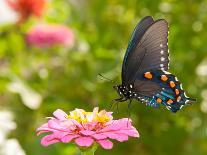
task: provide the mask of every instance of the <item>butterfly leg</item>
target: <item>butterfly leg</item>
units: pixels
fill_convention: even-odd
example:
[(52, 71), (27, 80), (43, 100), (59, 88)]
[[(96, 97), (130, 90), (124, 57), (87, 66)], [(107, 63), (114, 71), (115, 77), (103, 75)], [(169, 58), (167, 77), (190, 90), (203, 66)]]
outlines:
[(117, 106), (117, 110), (118, 108), (118, 104), (119, 102), (123, 102), (127, 100), (128, 99), (122, 97), (120, 98), (119, 98), (112, 100), (110, 107), (110, 111), (114, 105), (115, 103)]
[(130, 111), (132, 99), (130, 99), (128, 105), (128, 109), (127, 110), (128, 114), (128, 118), (127, 127), (128, 127), (129, 120), (131, 115)]
[(130, 119), (130, 111), (131, 107), (132, 103), (131, 105), (132, 100), (130, 98), (128, 105), (127, 112), (128, 110), (128, 116)]
[(121, 98), (114, 99), (114, 101), (119, 102), (123, 102), (129, 99), (125, 98), (121, 97)]

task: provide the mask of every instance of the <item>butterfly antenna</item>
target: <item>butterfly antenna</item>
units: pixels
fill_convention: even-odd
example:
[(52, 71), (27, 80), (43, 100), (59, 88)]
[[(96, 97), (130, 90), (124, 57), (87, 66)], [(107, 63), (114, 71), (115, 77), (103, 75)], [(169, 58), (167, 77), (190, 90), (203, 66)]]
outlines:
[(104, 79), (102, 79), (102, 80), (105, 79), (106, 80), (110, 82), (115, 83), (114, 81), (106, 77), (101, 74), (97, 74)]

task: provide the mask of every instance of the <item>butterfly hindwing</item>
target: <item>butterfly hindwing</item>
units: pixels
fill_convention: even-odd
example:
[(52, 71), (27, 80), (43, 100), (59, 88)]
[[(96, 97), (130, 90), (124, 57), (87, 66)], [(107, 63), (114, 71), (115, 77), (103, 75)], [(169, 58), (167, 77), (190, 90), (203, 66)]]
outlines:
[[(136, 99), (140, 100), (148, 105), (155, 107), (158, 107), (162, 105), (167, 107), (166, 108), (173, 112), (177, 112), (179, 110), (186, 104), (193, 99), (190, 98), (186, 96), (184, 90), (183, 90), (181, 85), (176, 76), (175, 76), (168, 72), (160, 70), (153, 70), (151, 71), (145, 72), (141, 75), (143, 76), (138, 76), (135, 81), (135, 83), (139, 84), (139, 88), (135, 87), (137, 86), (135, 84), (134, 91), (138, 94), (140, 94)], [(152, 86), (151, 88), (149, 87)]]

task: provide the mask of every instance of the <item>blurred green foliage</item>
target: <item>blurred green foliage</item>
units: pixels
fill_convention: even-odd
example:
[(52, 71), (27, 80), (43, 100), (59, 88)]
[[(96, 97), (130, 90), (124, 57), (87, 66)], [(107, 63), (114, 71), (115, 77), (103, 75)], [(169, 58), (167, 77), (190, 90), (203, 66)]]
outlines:
[[(42, 20), (32, 18), (18, 28), (14, 25), (5, 25), (0, 27), (1, 31), (0, 44), (0, 99), (1, 109), (10, 109), (15, 115), (15, 120), (17, 123), (17, 129), (12, 132), (10, 136), (18, 139), (21, 145), (28, 155), (44, 155), (48, 154), (53, 155), (77, 154), (76, 148), (71, 144), (56, 144), (44, 149), (40, 144), (40, 137), (37, 137), (35, 133), (36, 128), (45, 122), (45, 116), (51, 116), (53, 111), (59, 108), (67, 112), (77, 108), (82, 108), (86, 110), (91, 111), (94, 106), (98, 106), (102, 109), (109, 109), (111, 100), (118, 96), (112, 87), (112, 83), (102, 80), (97, 76), (100, 73), (120, 83), (120, 79), (122, 60), (132, 31), (139, 20), (145, 16), (152, 15), (155, 19), (162, 18), (166, 19), (169, 23), (170, 29), (169, 38), (170, 60), (170, 71), (178, 76), (187, 92), (189, 96), (197, 98), (198, 102), (191, 106), (186, 106), (175, 115), (164, 108), (156, 109), (134, 101), (131, 110), (131, 117), (135, 126), (138, 130), (140, 134), (140, 139), (131, 138), (128, 142), (115, 143), (113, 150), (104, 150), (99, 148), (95, 154), (107, 155), (108, 153), (116, 155), (133, 155), (137, 154), (144, 155), (187, 155), (207, 155), (207, 115), (205, 110), (202, 110), (202, 104), (207, 104), (204, 100), (207, 87), (207, 83), (206, 76), (196, 75), (196, 69), (200, 62), (207, 59), (207, 33), (205, 28), (207, 27), (207, 0), (199, 1), (187, 0), (183, 1), (177, 0), (169, 0), (165, 1), (159, 0), (152, 1), (148, 0), (139, 1), (135, 0), (128, 1), (124, 0), (112, 0), (100, 1), (92, 0), (88, 1), (80, 0), (52, 0), (49, 4), (48, 8)], [(24, 34), (33, 25), (43, 21), (51, 23), (64, 24), (72, 28), (75, 34), (76, 40), (75, 46), (71, 49), (65, 49), (64, 47), (40, 48), (28, 47), (24, 39)], [(19, 79), (29, 88), (41, 95), (42, 99), (41, 106), (36, 110), (28, 108), (23, 102), (19, 94), (15, 94), (8, 90), (8, 85), (16, 79)], [(127, 108), (127, 103), (120, 103), (119, 110), (113, 109), (115, 118), (128, 117)]]

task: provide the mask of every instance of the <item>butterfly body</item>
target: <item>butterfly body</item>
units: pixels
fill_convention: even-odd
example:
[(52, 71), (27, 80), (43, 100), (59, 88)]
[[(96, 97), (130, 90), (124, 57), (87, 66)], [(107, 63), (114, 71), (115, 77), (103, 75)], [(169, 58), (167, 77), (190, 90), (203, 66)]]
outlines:
[(138, 24), (133, 33), (130, 41), (123, 61), (122, 72), (122, 84), (115, 87), (120, 96), (117, 100), (118, 102), (129, 100), (131, 101), (135, 99), (153, 107), (160, 107), (161, 105), (166, 106), (166, 108), (173, 112), (177, 112), (179, 110), (190, 101), (194, 101), (195, 100), (186, 96), (181, 84), (178, 80), (177, 77), (166, 71), (169, 69), (168, 36), (168, 24), (164, 19), (155, 21), (150, 16), (146, 17)]

